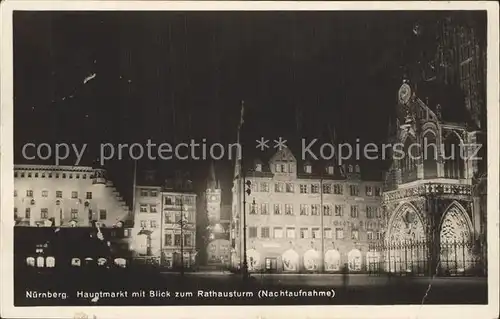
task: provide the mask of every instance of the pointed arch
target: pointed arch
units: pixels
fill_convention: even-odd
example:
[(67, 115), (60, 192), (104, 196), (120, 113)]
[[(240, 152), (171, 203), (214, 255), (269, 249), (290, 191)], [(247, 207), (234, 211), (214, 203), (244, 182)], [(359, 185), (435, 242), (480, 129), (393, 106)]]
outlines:
[(473, 231), (473, 226), (468, 214), (464, 207), (457, 201), (453, 201), (445, 210), (441, 217), (440, 224), (440, 240), (445, 242), (454, 241), (468, 241), (472, 239)]
[(425, 235), (425, 228), (426, 222), (422, 215), (416, 207), (410, 202), (405, 202), (400, 204), (395, 210), (395, 213), (392, 214), (387, 225), (389, 230), (386, 233), (386, 240), (391, 241), (391, 235), (394, 233), (392, 232), (398, 230), (398, 224), (400, 224), (400, 220), (403, 218), (403, 214), (409, 212), (413, 213), (416, 217), (417, 228), (420, 224), (423, 232), (422, 235)]
[(440, 265), (441, 271), (451, 274), (458, 274), (463, 273), (472, 268), (470, 261), (474, 259), (474, 255), (472, 242), (473, 236), (473, 230), (471, 221), (464, 207), (459, 203), (454, 200), (447, 208), (442, 216), (439, 231), (440, 257)]
[(443, 141), (444, 147), (443, 151), (444, 167), (444, 177), (454, 179), (462, 179), (465, 175), (465, 157), (462, 153), (464, 149), (463, 146), (464, 144), (462, 139), (457, 132), (453, 131), (448, 131), (444, 137)]

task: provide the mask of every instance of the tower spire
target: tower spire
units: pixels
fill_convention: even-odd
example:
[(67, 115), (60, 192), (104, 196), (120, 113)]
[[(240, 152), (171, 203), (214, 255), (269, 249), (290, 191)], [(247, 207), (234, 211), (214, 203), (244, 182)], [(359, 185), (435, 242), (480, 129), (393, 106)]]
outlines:
[(214, 161), (211, 161), (209, 170), (209, 174), (207, 184), (207, 188), (212, 190), (217, 189), (219, 188), (219, 184), (215, 173), (215, 166)]

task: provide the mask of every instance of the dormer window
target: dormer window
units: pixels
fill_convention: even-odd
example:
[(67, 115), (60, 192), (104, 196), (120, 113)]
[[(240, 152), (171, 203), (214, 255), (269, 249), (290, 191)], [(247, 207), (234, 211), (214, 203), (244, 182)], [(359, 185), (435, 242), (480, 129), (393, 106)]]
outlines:
[(312, 166), (310, 164), (306, 164), (304, 167), (304, 168), (305, 173), (309, 173), (308, 174), (312, 173)]
[(259, 163), (255, 165), (255, 169), (257, 172), (261, 172), (262, 170), (262, 164), (259, 164)]
[(329, 166), (326, 168), (327, 174), (333, 175), (334, 173), (334, 168), (333, 166)]
[(349, 165), (348, 167), (348, 171), (349, 173), (353, 173), (353, 165)]

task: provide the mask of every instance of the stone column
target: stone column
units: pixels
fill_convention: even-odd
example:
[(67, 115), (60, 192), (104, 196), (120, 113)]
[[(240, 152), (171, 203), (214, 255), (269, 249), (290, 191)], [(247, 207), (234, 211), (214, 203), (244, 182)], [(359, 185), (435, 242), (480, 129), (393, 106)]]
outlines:
[(434, 276), (439, 269), (440, 249), (440, 231), (439, 226), (440, 218), (440, 213), (438, 207), (438, 199), (433, 196), (427, 197), (427, 204), (426, 202), (427, 209), (426, 213), (429, 221), (427, 233), (428, 260), (428, 276)]

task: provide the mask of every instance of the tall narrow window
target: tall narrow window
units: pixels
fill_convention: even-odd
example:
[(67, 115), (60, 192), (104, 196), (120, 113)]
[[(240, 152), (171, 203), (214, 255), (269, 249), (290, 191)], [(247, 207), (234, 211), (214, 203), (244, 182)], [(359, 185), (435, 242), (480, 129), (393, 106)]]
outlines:
[(443, 156), (444, 164), (445, 178), (455, 179), (459, 179), (463, 178), (464, 174), (464, 154), (462, 154), (462, 149), (460, 140), (456, 134), (450, 134), (445, 141), (445, 148)]
[(418, 154), (418, 148), (414, 139), (410, 136), (408, 136), (404, 144), (404, 157), (400, 160), (400, 164), (401, 174), (403, 182), (407, 182), (415, 180), (417, 178), (416, 169)]
[(436, 138), (434, 134), (429, 131), (424, 135), (423, 142), (423, 161), (424, 177), (425, 179), (436, 178), (437, 176), (437, 164), (438, 148)]

